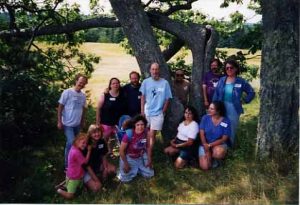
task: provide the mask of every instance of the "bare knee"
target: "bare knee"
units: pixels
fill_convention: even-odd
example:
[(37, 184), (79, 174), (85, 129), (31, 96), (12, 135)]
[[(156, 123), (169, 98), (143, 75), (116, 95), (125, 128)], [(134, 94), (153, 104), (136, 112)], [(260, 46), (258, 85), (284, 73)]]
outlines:
[(178, 157), (175, 162), (174, 165), (176, 169), (180, 169), (184, 168), (184, 167), (186, 163), (186, 161), (179, 157)]
[(225, 150), (222, 146), (218, 146), (219, 147), (215, 147), (213, 150), (213, 152), (212, 157), (216, 159), (224, 159), (227, 152), (226, 149)]

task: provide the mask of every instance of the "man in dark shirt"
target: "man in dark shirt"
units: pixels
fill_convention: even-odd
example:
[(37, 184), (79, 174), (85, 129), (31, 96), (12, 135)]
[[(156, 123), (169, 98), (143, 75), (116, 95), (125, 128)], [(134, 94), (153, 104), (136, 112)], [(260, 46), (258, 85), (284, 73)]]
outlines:
[(141, 93), (139, 90), (141, 85), (140, 82), (140, 75), (138, 72), (134, 71), (133, 71), (129, 73), (130, 83), (126, 84), (123, 88), (124, 94), (126, 98), (127, 102), (127, 114), (131, 116), (132, 117), (138, 114), (140, 114), (141, 104)]

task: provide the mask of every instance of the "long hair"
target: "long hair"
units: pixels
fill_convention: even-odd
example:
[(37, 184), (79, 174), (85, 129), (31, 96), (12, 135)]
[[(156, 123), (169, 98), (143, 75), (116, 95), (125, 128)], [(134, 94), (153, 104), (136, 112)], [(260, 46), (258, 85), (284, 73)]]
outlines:
[(88, 143), (89, 139), (89, 138), (87, 134), (81, 132), (81, 133), (78, 134), (75, 138), (73, 142), (73, 145), (76, 146), (79, 141), (83, 139), (85, 139)]

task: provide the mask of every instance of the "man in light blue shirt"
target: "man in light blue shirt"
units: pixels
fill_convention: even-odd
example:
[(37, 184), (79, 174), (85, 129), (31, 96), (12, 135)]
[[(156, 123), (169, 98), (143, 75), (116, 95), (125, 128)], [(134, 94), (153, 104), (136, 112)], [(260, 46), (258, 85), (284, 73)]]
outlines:
[(164, 119), (164, 114), (166, 113), (169, 103), (169, 99), (172, 98), (172, 95), (169, 83), (164, 79), (160, 77), (160, 69), (158, 63), (152, 63), (150, 67), (150, 72), (151, 76), (143, 81), (140, 90), (142, 94), (141, 99), (141, 114), (145, 116), (147, 119), (150, 130), (148, 133), (150, 138), (150, 152), (148, 155), (149, 157), (148, 162), (150, 167), (152, 164), (152, 152), (155, 139), (157, 131), (162, 130)]

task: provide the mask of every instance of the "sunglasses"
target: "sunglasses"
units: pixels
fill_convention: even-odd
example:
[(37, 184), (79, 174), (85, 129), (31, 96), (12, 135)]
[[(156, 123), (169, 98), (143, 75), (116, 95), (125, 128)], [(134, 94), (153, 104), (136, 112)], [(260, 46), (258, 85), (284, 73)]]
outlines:
[(234, 69), (234, 67), (230, 66), (229, 66), (225, 68), (227, 69), (225, 70)]
[(183, 74), (176, 74), (176, 76), (178, 76), (181, 77), (179, 76), (183, 77), (185, 75)]

